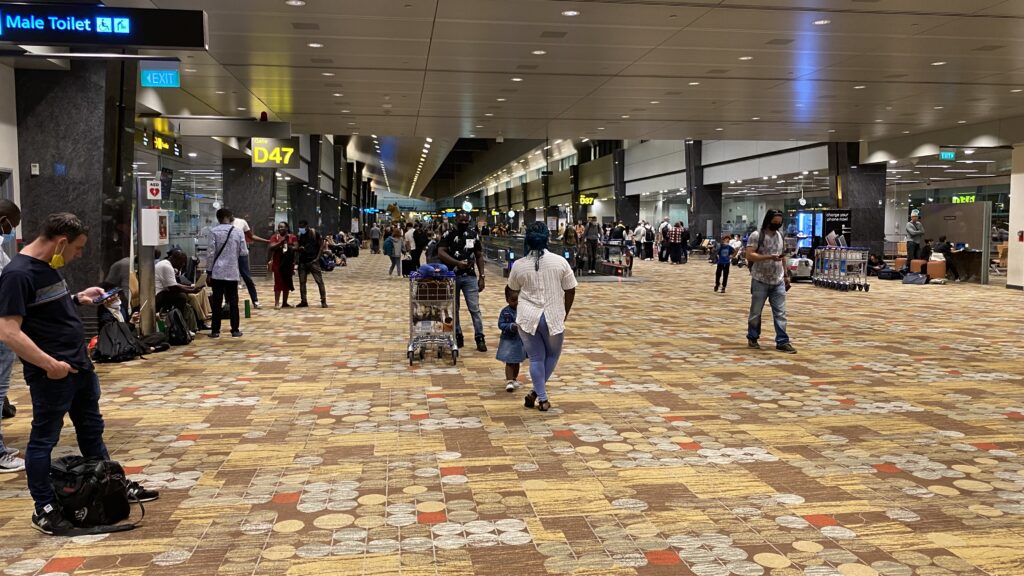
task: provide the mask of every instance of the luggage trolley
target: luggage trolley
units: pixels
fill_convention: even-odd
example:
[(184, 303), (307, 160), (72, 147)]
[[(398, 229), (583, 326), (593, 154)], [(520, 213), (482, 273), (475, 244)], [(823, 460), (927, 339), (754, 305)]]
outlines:
[(843, 247), (818, 247), (815, 253), (814, 275), (813, 280), (815, 286), (824, 287), (841, 291), (861, 291), (866, 292), (870, 290), (870, 286), (867, 280), (867, 249)]
[(444, 358), (446, 354), (450, 354), (453, 366), (457, 363), (459, 353), (454, 334), (455, 296), (455, 273), (443, 271), (430, 274), (414, 272), (409, 275), (410, 283), (410, 328), (407, 355), (410, 365), (414, 365), (416, 359), (424, 360), (428, 349), (436, 351), (438, 359)]

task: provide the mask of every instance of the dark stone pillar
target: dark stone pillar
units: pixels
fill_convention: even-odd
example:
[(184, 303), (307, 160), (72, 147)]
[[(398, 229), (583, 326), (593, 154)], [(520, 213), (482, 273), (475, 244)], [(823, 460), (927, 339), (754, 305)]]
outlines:
[(834, 200), (837, 207), (851, 210), (851, 242), (853, 246), (867, 248), (872, 252), (882, 254), (884, 249), (884, 240), (886, 164), (859, 164), (859, 143), (833, 143), (829, 145), (830, 177), (834, 182), (833, 188)]
[(703, 235), (707, 236), (707, 222), (711, 221), (712, 234), (715, 239), (720, 238), (722, 233), (721, 219), (722, 203), (722, 184), (703, 185), (694, 190), (688, 187), (690, 203), (690, 223), (691, 233), (699, 232)]
[[(571, 202), (571, 208), (570, 213), (573, 220), (581, 222), (586, 221), (586, 216), (585, 209), (581, 207), (580, 202), (579, 173), (579, 164), (570, 166), (570, 180)], [(581, 159), (581, 155), (577, 157)]]
[(321, 229), (324, 234), (333, 234), (341, 229), (339, 215), (340, 211), (339, 200), (335, 197), (325, 195), (321, 197)]
[[(40, 225), (51, 212), (74, 212), (92, 230), (81, 259), (64, 271), (70, 287), (77, 290), (100, 283), (112, 263), (129, 255), (131, 240), (131, 223), (135, 192), (132, 166), (137, 67), (136, 63), (73, 61), (69, 71), (16, 70), (15, 81), (19, 135), (18, 144), (21, 181), (22, 224), (26, 241), (33, 240)], [(30, 176), (30, 164), (39, 164), (40, 176)]]
[[(267, 239), (275, 228), (275, 193), (276, 181), (274, 168), (252, 168), (250, 159), (227, 159), (222, 160), (224, 206), (232, 210), (235, 215), (244, 218), (250, 225), (254, 234)], [(266, 263), (268, 259), (267, 244), (257, 242), (250, 245), (250, 263)]]
[(635, 226), (639, 219), (639, 196), (629, 197), (626, 194), (626, 188), (624, 172), (625, 164), (625, 149), (620, 148), (613, 151), (613, 190), (615, 202), (615, 210), (616, 220), (621, 220), (628, 226)]

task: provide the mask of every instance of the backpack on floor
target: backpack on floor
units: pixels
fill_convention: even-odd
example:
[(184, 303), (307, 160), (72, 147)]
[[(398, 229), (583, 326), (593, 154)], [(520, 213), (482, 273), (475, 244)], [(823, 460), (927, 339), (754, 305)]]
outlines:
[(97, 344), (92, 353), (93, 360), (100, 363), (113, 362), (111, 363), (130, 361), (145, 354), (149, 350), (135, 336), (128, 325), (123, 322), (110, 322), (101, 329), (98, 338)]
[(193, 341), (193, 337), (189, 330), (186, 322), (180, 310), (173, 308), (167, 314), (168, 343), (173, 346), (187, 345)]
[[(58, 503), (65, 518), (78, 528), (89, 529), (90, 533), (118, 532), (134, 529), (139, 523), (117, 524), (130, 516), (131, 504), (127, 490), (128, 482), (123, 468), (119, 463), (98, 458), (85, 458), (81, 456), (66, 456), (51, 463), (50, 477)], [(145, 511), (139, 502), (144, 518)]]
[(155, 333), (142, 337), (141, 340), (144, 346), (148, 348), (152, 348), (154, 352), (160, 352), (168, 350), (170, 347), (167, 335), (161, 332), (155, 332)]
[(885, 268), (877, 272), (877, 276), (879, 280), (903, 280), (903, 274), (899, 271), (895, 269), (889, 268)]
[(330, 272), (334, 270), (336, 266), (336, 262), (332, 253), (326, 253), (321, 256), (320, 261), (320, 267), (323, 272)]

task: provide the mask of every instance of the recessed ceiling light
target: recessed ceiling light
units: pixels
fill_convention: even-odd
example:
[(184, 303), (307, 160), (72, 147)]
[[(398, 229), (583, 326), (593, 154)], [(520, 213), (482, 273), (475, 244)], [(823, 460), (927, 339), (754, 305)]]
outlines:
[(1023, 91), (1024, 91), (1024, 89), (1011, 89), (1010, 92), (1013, 93), (1019, 93)]
[(538, 56), (542, 55), (546, 55), (548, 53), (544, 50), (535, 50), (531, 52), (534, 55), (538, 55)]
[(579, 11), (575, 10), (566, 10), (561, 12), (562, 15), (568, 17), (575, 17), (580, 15), (581, 14)]
[(496, 101), (500, 102), (504, 102), (508, 100), (507, 99), (502, 97), (498, 97), (500, 98), (496, 98)]
[(335, 74), (332, 72), (321, 72), (322, 76), (329, 77), (333, 77)]
[(932, 66), (942, 66), (947, 64), (947, 62), (945, 61), (936, 61), (931, 63)]
[(301, 7), (306, 5), (306, 1), (304, 0), (286, 0), (285, 3), (286, 5), (296, 7)]
[(942, 106), (934, 106), (933, 109), (936, 110), (941, 110), (945, 108)]
[(350, 110), (346, 109), (344, 109), (340, 111), (342, 112), (340, 113), (350, 113)]
[(854, 86), (854, 89), (864, 89), (867, 87), (864, 85), (858, 85)]
[(908, 130), (901, 132), (904, 134), (910, 134), (910, 131)]
[(649, 102), (650, 104), (655, 105), (660, 104), (660, 101), (654, 100)]
[(751, 120), (756, 121), (762, 119), (759, 117), (752, 117)]
[(522, 82), (523, 80), (523, 78), (519, 77), (512, 77), (510, 80), (514, 82)]
[(484, 126), (482, 125), (475, 125), (475, 128), (480, 129), (484, 128)]
[(827, 19), (821, 19), (813, 22), (814, 25), (818, 26), (822, 26), (827, 25), (831, 23), (831, 20)]
[(753, 56), (743, 56), (738, 58), (741, 61), (748, 61), (753, 60)]
[(719, 127), (714, 129), (717, 131), (722, 131), (725, 129), (723, 128)]
[(307, 44), (308, 47), (313, 48), (322, 48), (325, 46), (321, 43), (313, 42)]
[(199, 155), (195, 152), (192, 152), (188, 153), (188, 155), (190, 158), (194, 158), (198, 156)]
[(247, 109), (244, 107), (237, 107), (236, 109), (239, 111), (244, 111)]
[(834, 129), (830, 129), (829, 128), (828, 133), (834, 133), (837, 131)]
[(897, 164), (898, 162), (898, 160), (891, 160), (890, 159), (889, 164)]
[(193, 73), (197, 71), (196, 69), (190, 68), (185, 68), (184, 71), (189, 73)]
[(216, 91), (216, 94), (221, 95), (223, 95), (227, 93), (224, 91)]
[(630, 117), (630, 115), (621, 115), (621, 118), (624, 119), (629, 119)]
[(433, 142), (433, 139), (429, 137), (427, 139), (426, 137), (426, 142), (431, 143)]
[(484, 113), (485, 117), (493, 117), (493, 113)]
[(700, 85), (700, 82), (696, 81), (693, 81), (688, 83), (689, 86), (696, 86)]
[(599, 127), (596, 129), (602, 131), (606, 129), (603, 127)]
[(341, 93), (333, 93), (333, 96), (336, 97), (340, 97), (345, 96)]
[(885, 120), (880, 119), (876, 119), (875, 121), (876, 123), (880, 123), (884, 121)]
[(959, 119), (958, 124), (965, 124), (968, 122), (965, 120), (960, 120)]

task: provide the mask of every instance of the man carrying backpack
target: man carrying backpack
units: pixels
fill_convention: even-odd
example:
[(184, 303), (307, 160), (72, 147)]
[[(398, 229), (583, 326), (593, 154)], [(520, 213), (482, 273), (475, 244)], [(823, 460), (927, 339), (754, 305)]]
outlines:
[(308, 275), (312, 274), (314, 280), (318, 286), (322, 308), (327, 308), (326, 293), (321, 267), (319, 261), (326, 244), (324, 240), (315, 228), (308, 227), (308, 222), (303, 220), (298, 222), (298, 266), (300, 285), (300, 302), (296, 307), (301, 308), (308, 307), (307, 294), (307, 281)]
[(784, 217), (780, 210), (768, 210), (761, 228), (749, 236), (746, 251), (746, 258), (750, 264), (752, 297), (748, 321), (748, 331), (747, 336), (749, 348), (760, 349), (759, 340), (761, 333), (761, 316), (766, 300), (770, 305), (772, 312), (776, 337), (776, 349), (789, 354), (797, 354), (787, 334), (786, 295), (792, 285), (787, 270), (783, 235), (781, 231)]
[[(103, 439), (104, 421), (99, 409), (100, 385), (84, 344), (84, 326), (77, 309), (78, 304), (92, 304), (94, 299), (104, 294), (103, 288), (95, 286), (73, 295), (58, 270), (81, 255), (87, 239), (88, 229), (74, 214), (58, 213), (47, 217), (37, 238), (12, 260), (0, 276), (0, 339), (22, 359), (25, 379), (31, 394), (33, 418), (26, 456), (26, 469), (29, 491), (35, 503), (32, 526), (47, 535), (68, 534), (74, 527), (62, 514), (50, 480), (51, 454), (59, 439), (65, 415), (70, 415), (82, 455), (87, 458), (110, 459)], [(156, 500), (158, 493), (144, 488), (136, 482), (128, 482), (128, 494), (139, 501)]]

